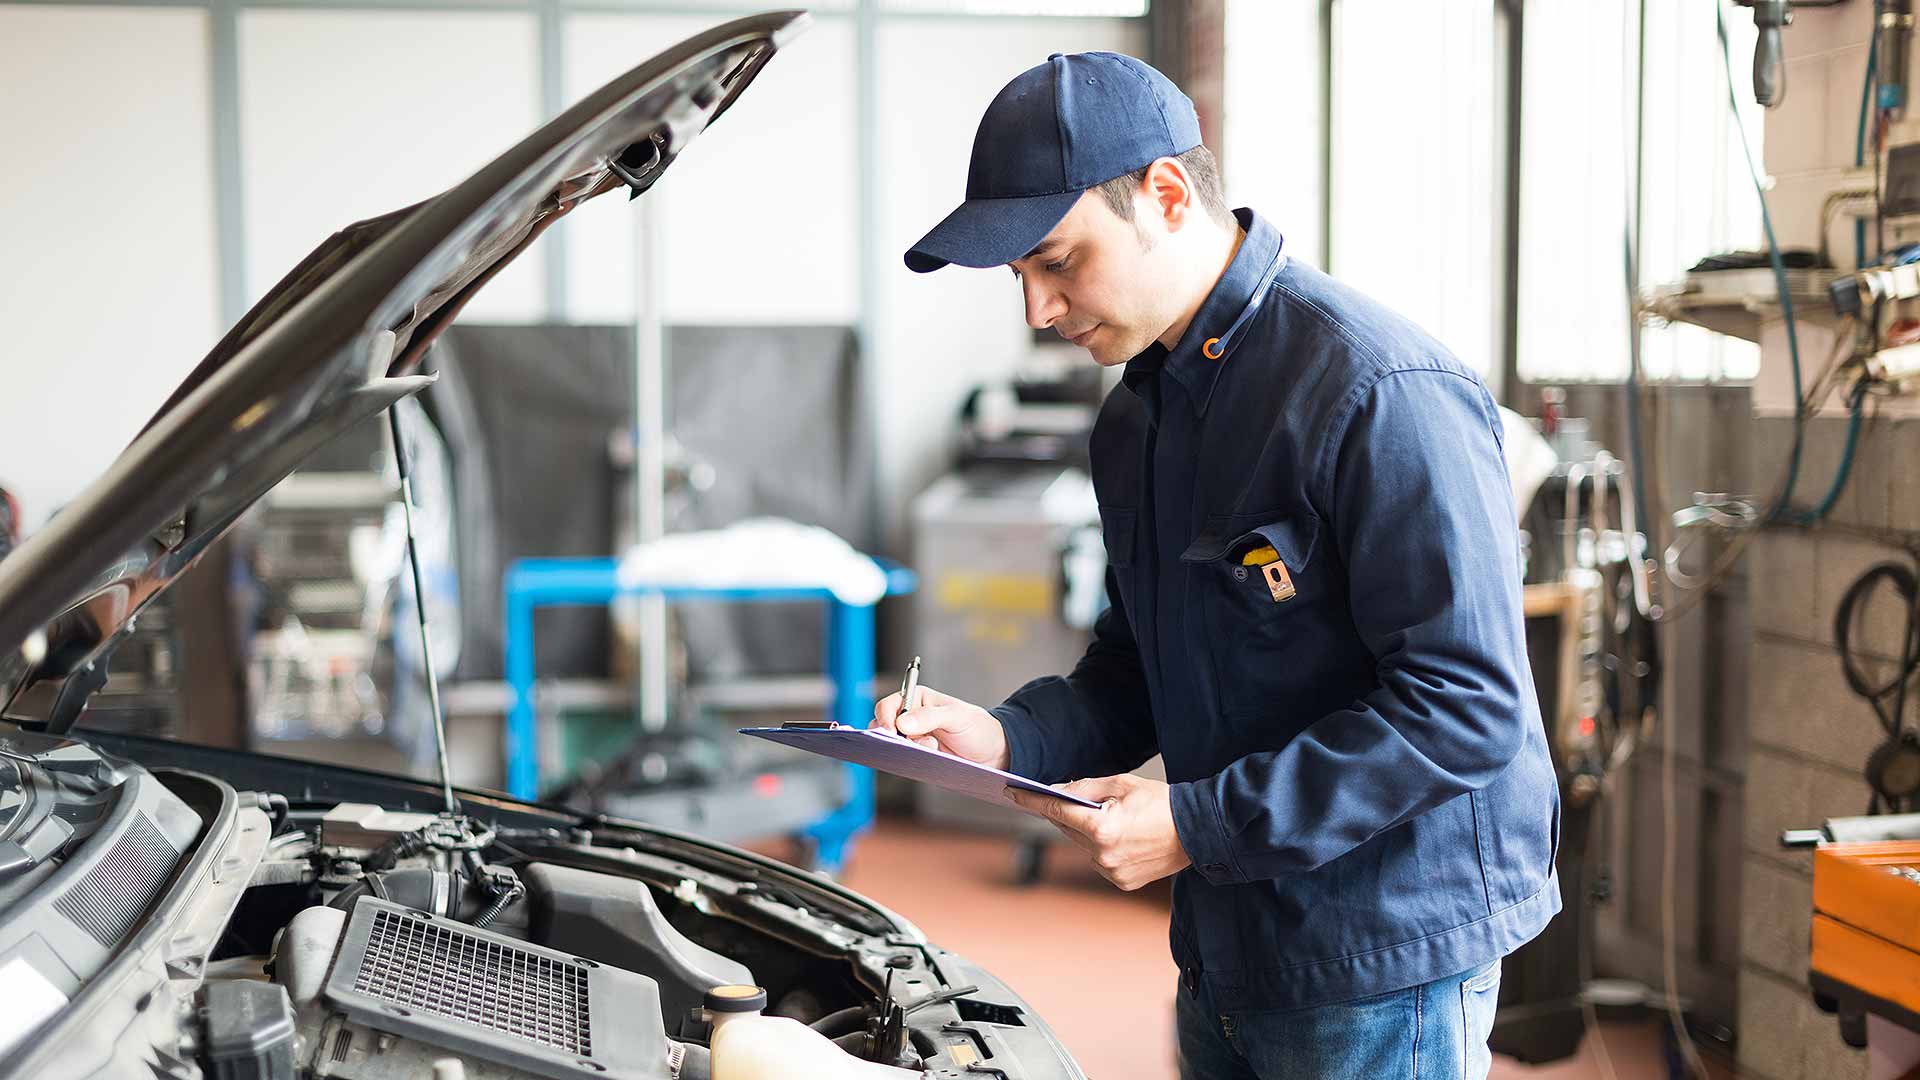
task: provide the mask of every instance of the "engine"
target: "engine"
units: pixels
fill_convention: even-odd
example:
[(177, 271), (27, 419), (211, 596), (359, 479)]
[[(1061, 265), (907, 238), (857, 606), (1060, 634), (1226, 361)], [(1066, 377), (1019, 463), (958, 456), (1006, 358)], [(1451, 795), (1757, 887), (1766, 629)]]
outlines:
[[(243, 941), (247, 924), (272, 925), (289, 896), (307, 897), (273, 932), (268, 952), (216, 960), (201, 994), (199, 1057), (209, 1076), (348, 1078), (352, 1080), (624, 1077), (633, 1080), (702, 1080), (714, 1074), (709, 1040), (745, 987), (765, 1001), (751, 967), (683, 933), (663, 909), (655, 887), (637, 877), (524, 856), (472, 820), (343, 803), (325, 814), (313, 832), (289, 831), (254, 879), (263, 883), (235, 918)], [(918, 1065), (901, 1030), (888, 1032), (878, 1009), (864, 1005), (830, 1011), (816, 991), (788, 992), (783, 1009), (799, 1018), (752, 1017), (771, 1026), (756, 1042), (831, 1055), (836, 1075), (911, 1073), (860, 1060), (880, 1045), (893, 1045), (892, 1063)], [(689, 879), (675, 907), (692, 913), (704, 904)]]
[[(1053, 1043), (977, 971), (866, 900), (750, 853), (624, 824), (496, 805), (488, 817), (413, 811), (403, 789), (389, 806), (237, 789), (204, 771), (134, 763), (69, 740), (0, 727), (0, 976), (15, 1006), (0, 1024), (0, 1075), (294, 1080), (298, 1078), (628, 1077), (632, 1080), (900, 1077), (940, 1059), (960, 1068), (986, 1058), (1055, 1053)], [(290, 769), (284, 788), (298, 792), (309, 777)]]

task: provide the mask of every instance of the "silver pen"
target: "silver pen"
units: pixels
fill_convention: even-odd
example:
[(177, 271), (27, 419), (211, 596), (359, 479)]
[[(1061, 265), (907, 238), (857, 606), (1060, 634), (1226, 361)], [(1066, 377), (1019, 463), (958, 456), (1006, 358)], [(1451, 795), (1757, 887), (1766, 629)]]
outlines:
[(921, 658), (915, 655), (908, 666), (902, 684), (900, 705), (896, 711), (895, 721), (908, 710), (918, 689), (921, 664)]

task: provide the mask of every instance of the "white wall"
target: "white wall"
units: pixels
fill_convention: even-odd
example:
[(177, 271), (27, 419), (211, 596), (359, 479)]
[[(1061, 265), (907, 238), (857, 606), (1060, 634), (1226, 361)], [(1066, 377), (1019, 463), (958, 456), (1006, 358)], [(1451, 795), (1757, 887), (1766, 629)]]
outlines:
[[(907, 499), (946, 466), (958, 405), (972, 384), (1011, 369), (1031, 348), (1017, 291), (1004, 272), (952, 269), (924, 278), (903, 269), (901, 252), (960, 200), (978, 115), (1005, 81), (1056, 51), (1147, 49), (1144, 20), (1120, 18), (882, 17), (878, 30), (877, 249), (862, 253), (854, 19), (828, 11), (686, 155), (650, 196), (661, 233), (664, 314), (673, 322), (857, 322), (862, 259), (878, 274), (870, 384), (877, 401), (881, 497), (889, 525), (899, 525)], [(0, 350), (10, 382), (0, 409), (0, 481), (18, 489), (35, 521), (101, 471), (220, 331), (207, 15), (203, 10), (0, 5), (0, 129), (19, 164), (1, 184), (0, 249), (42, 254), (0, 261), (11, 331)], [(249, 303), (336, 228), (436, 195), (531, 131), (541, 120), (538, 22), (529, 12), (392, 11), (243, 8), (238, 23), (244, 293)], [(619, 321), (632, 316), (637, 214), (610, 195), (563, 223), (569, 301), (564, 312), (546, 311), (544, 248), (536, 244), (474, 300), (468, 321)], [(571, 101), (667, 45), (727, 17), (575, 12), (563, 22), (564, 94)], [(1093, 0), (1093, 10), (1135, 10), (1134, 0)], [(88, 401), (84, 427), (67, 402)]]
[(1635, 35), (1628, 6), (1546, 4), (1529, 7), (1524, 21), (1523, 82), (1527, 89), (1521, 116), (1518, 367), (1524, 380), (1621, 378), (1628, 372), (1629, 326), (1624, 267), (1624, 246), (1631, 178)]
[[(1639, 28), (1634, 5), (1541, 5), (1528, 8), (1524, 26), (1519, 282), (1519, 374), (1529, 381), (1623, 380), (1629, 368), (1629, 347), (1624, 245), (1632, 192)], [(1702, 255), (1762, 245), (1757, 201), (1733, 125), (1711, 3), (1649, 6), (1646, 53), (1645, 166), (1639, 286), (1643, 290), (1676, 282)], [(1643, 368), (1652, 379), (1705, 380), (1753, 378), (1760, 352), (1753, 344), (1685, 325), (1643, 328)], [(1761, 111), (1745, 89), (1755, 32), (1748, 12), (1733, 11), (1727, 26), (1749, 134), (1761, 143)]]
[(1485, 374), (1494, 366), (1496, 281), (1494, 263), (1499, 207), (1495, 140), (1497, 64), (1492, 0), (1452, 0), (1446, 3), (1407, 4), (1402, 0), (1344, 0), (1335, 7), (1331, 273), (1420, 323), (1468, 365)]
[[(248, 10), (240, 15), (240, 103), (248, 303), (256, 299), (328, 235), (344, 225), (419, 202), (453, 186), (531, 132), (539, 121), (537, 20), (523, 13)], [(481, 291), (462, 316), (469, 321), (535, 321), (546, 315), (543, 285), (544, 249), (535, 244)]]
[(1220, 152), (1229, 205), (1249, 206), (1273, 223), (1283, 235), (1288, 256), (1322, 267), (1326, 265), (1322, 224), (1322, 75), (1319, 0), (1240, 0), (1227, 4), (1224, 73), (1224, 128)]
[(7, 168), (0, 186), (0, 306), (6, 331), (0, 335), (0, 483), (18, 494), (29, 529), (36, 525), (107, 466), (219, 333), (206, 15), (195, 10), (0, 6), (0, 139)]
[[(777, 54), (734, 105), (680, 157), (649, 195), (660, 231), (661, 301), (665, 321), (676, 323), (854, 323), (858, 317), (858, 192), (854, 36), (849, 17), (821, 17), (792, 47)], [(565, 219), (570, 320), (625, 321), (634, 315), (636, 233), (635, 209), (616, 193), (594, 200)], [(718, 19), (651, 15), (575, 15), (565, 25), (566, 97), (573, 101), (663, 49), (715, 24)]]
[(911, 273), (900, 260), (906, 250), (963, 199), (968, 160), (980, 115), (1005, 82), (1054, 53), (1102, 49), (1145, 55), (1145, 26), (1129, 20), (916, 18), (884, 22), (879, 30), (880, 159), (880, 278), (875, 349), (880, 498), (896, 527), (908, 500), (945, 467), (960, 402), (972, 384), (1011, 370), (1032, 348), (1019, 291), (1008, 270), (949, 267), (927, 275)]

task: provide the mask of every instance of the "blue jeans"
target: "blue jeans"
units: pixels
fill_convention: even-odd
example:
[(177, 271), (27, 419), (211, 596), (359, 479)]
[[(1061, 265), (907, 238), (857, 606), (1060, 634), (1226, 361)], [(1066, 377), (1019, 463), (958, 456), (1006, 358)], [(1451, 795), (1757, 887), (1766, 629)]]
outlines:
[(1492, 1060), (1488, 1045), (1498, 998), (1500, 962), (1482, 968), (1408, 989), (1337, 1004), (1285, 1011), (1223, 1012), (1215, 1008), (1204, 984), (1191, 991), (1183, 984), (1176, 990), (1177, 1038), (1181, 1080), (1248, 1080), (1378, 1078), (1400, 1080), (1486, 1080)]

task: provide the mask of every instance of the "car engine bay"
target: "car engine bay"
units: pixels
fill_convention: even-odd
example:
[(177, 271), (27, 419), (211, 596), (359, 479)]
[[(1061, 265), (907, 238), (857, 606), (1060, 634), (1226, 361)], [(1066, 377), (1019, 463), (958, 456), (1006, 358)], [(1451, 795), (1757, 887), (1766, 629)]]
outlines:
[(111, 1076), (379, 1078), (629, 1077), (647, 1080), (766, 1076), (1080, 1076), (1043, 1026), (1003, 987), (896, 916), (824, 880), (740, 850), (609, 820), (566, 826), (561, 814), (530, 805), (466, 798), (459, 814), (432, 811), (420, 784), (346, 769), (337, 785), (362, 798), (381, 783), (395, 785), (391, 802), (328, 797), (326, 767), (156, 741), (154, 749), (221, 772), (245, 759), (256, 782), (285, 779), (291, 791), (243, 792), (205, 772), (162, 763), (150, 768), (77, 741), (0, 725), (0, 974), (23, 1009), (0, 1023), (0, 1076)]

